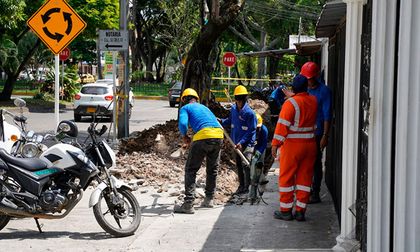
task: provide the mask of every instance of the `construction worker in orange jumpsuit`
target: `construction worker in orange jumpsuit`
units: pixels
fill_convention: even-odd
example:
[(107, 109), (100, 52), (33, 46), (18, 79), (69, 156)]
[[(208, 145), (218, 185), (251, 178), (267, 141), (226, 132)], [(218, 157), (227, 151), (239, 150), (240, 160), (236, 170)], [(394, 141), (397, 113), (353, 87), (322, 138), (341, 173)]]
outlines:
[[(287, 99), (283, 105), (280, 113), (278, 122), (276, 126), (272, 143), (272, 156), (277, 159), (277, 151), (280, 147), (280, 164), (279, 179), (280, 211), (274, 211), (274, 217), (278, 219), (287, 220), (291, 220), (294, 218), (298, 221), (305, 221), (305, 216), (306, 206), (309, 200), (312, 181), (314, 163), (317, 155), (317, 150), (314, 132), (316, 128), (317, 104), (316, 97), (308, 94), (307, 89), (308, 85), (308, 81), (306, 77), (302, 75), (297, 75), (294, 79), (292, 85), (292, 90), (294, 95)], [(294, 203), (294, 193), (296, 193), (296, 200), (295, 215), (293, 216), (292, 211)]]
[(332, 120), (331, 106), (332, 96), (331, 91), (319, 77), (319, 68), (317, 64), (309, 61), (302, 66), (300, 74), (304, 76), (308, 79), (308, 93), (315, 96), (317, 99), (318, 104), (317, 121), (317, 128), (315, 132), (315, 136), (317, 144), (317, 157), (314, 166), (314, 173), (309, 204), (321, 202), (320, 193), (321, 183), (323, 175), (322, 166), (322, 158), (323, 150), (328, 144), (328, 140), (331, 118)]

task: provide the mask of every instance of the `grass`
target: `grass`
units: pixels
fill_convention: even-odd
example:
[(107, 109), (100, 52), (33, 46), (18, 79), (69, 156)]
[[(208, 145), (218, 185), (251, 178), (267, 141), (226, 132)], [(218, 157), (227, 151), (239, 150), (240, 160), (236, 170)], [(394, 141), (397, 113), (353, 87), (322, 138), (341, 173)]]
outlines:
[[(29, 98), (24, 98), (22, 99), (26, 101), (26, 107), (30, 109), (30, 110), (35, 109), (39, 109), (44, 110), (54, 108), (54, 101), (52, 100), (44, 101), (44, 100)], [(0, 107), (5, 109), (16, 108), (12, 100), (9, 101), (0, 101)], [(70, 102), (62, 101), (60, 101), (60, 107), (64, 107), (71, 104)]]

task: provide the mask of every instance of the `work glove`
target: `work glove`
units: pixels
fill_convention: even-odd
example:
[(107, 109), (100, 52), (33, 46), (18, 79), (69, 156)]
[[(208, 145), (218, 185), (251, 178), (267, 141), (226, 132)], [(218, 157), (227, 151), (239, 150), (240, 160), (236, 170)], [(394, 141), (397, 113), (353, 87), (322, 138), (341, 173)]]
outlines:
[(262, 154), (258, 151), (256, 151), (252, 159), (256, 161), (258, 161), (260, 159), (261, 155)]

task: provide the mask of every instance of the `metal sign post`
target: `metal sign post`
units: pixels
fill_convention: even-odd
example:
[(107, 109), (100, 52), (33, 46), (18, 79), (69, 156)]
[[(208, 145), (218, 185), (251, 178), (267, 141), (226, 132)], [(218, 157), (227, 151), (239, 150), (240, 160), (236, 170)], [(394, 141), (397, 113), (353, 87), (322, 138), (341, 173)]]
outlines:
[(234, 53), (230, 52), (226, 52), (223, 57), (223, 63), (227, 68), (228, 66), (228, 92), (230, 92), (230, 85), (231, 71), (231, 67), (235, 65), (237, 60), (236, 55)]
[(57, 128), (59, 124), (59, 86), (60, 88), (59, 81), (59, 56), (57, 53), (55, 56), (55, 85), (54, 89), (55, 97), (55, 118), (56, 126), (55, 130), (57, 131)]
[(118, 123), (117, 116), (117, 101), (116, 76), (116, 63), (117, 55), (116, 51), (114, 51), (112, 52), (113, 60), (113, 68), (112, 72), (113, 78), (113, 143), (116, 144), (117, 140), (117, 121)]

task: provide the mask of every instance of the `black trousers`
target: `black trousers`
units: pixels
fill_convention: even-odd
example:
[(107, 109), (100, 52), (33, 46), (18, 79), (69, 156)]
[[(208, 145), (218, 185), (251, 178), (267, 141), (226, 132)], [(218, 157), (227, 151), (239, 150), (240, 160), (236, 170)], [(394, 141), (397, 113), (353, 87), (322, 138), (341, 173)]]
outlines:
[[(248, 189), (249, 186), (251, 181), (250, 172), (250, 167), (246, 165), (238, 154), (236, 154), (236, 164), (238, 171), (239, 187), (243, 188), (244, 189)], [(251, 160), (253, 154), (254, 148), (252, 147), (246, 147), (244, 151), (242, 152), (245, 157), (249, 160)]]
[(197, 173), (200, 168), (205, 157), (206, 159), (206, 184), (205, 193), (207, 198), (213, 198), (215, 192), (216, 186), (216, 180), (220, 159), (220, 151), (221, 147), (222, 139), (202, 139), (204, 140), (193, 141), (191, 147), (185, 168), (185, 202), (193, 202), (195, 198), (196, 177)]
[(322, 166), (322, 151), (320, 147), (320, 143), (322, 136), (323, 135), (318, 136), (317, 134), (316, 138), (317, 148), (317, 155), (316, 160), (314, 166), (314, 171), (312, 187), (312, 192), (315, 193), (319, 193), (320, 191), (321, 184), (323, 175)]

